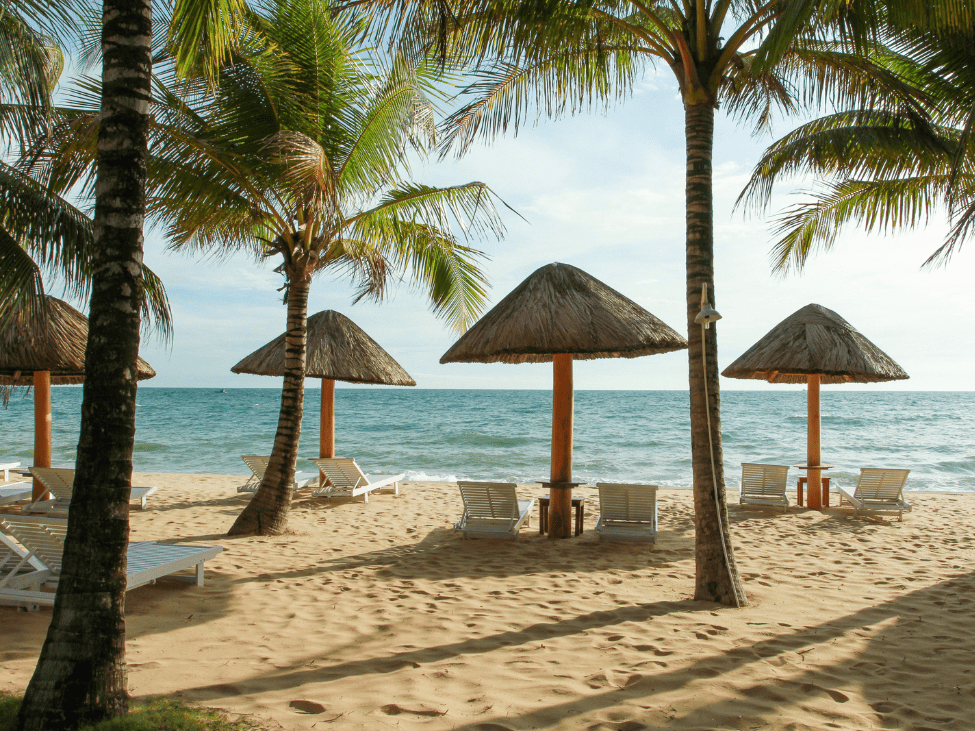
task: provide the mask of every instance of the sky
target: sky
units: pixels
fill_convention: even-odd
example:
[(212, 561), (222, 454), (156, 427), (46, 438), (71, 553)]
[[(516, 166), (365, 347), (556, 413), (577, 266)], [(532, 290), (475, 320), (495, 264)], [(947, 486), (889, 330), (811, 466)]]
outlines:
[[(539, 267), (558, 261), (576, 266), (621, 292), (684, 335), (684, 118), (675, 81), (661, 75), (648, 77), (631, 98), (607, 111), (542, 122), (489, 144), (477, 144), (466, 157), (416, 168), (415, 181), (443, 185), (481, 180), (522, 217), (505, 211), (506, 238), (480, 243), (491, 288), (488, 309)], [(720, 110), (716, 114), (714, 162), (715, 260), (715, 306), (723, 316), (718, 328), (719, 369), (723, 369), (784, 318), (811, 302), (836, 311), (904, 368), (911, 380), (872, 385), (831, 386), (827, 388), (898, 390), (971, 390), (972, 359), (975, 298), (968, 275), (973, 251), (962, 249), (945, 268), (921, 270), (922, 263), (940, 244), (948, 228), (944, 218), (936, 218), (924, 229), (884, 236), (847, 228), (834, 248), (811, 259), (802, 274), (774, 275), (768, 259), (773, 239), (768, 218), (733, 210), (735, 201), (771, 136), (756, 138)], [(217, 260), (169, 252), (161, 235), (147, 232), (145, 261), (165, 282), (174, 313), (175, 335), (170, 345), (144, 337), (141, 354), (159, 374), (142, 386), (223, 388), (280, 387), (281, 379), (230, 373), (236, 362), (284, 331), (286, 316), (273, 263), (260, 264), (246, 255)], [(348, 316), (381, 345), (414, 377), (419, 388), (548, 389), (552, 380), (551, 364), (439, 364), (439, 358), (460, 336), (432, 314), (424, 296), (403, 282), (384, 303), (362, 302), (352, 306), (352, 289), (342, 280), (326, 274), (313, 282), (308, 314), (332, 308)], [(576, 362), (575, 389), (687, 389), (687, 354), (678, 352), (638, 358)], [(722, 378), (721, 389), (781, 389), (794, 387)], [(784, 186), (773, 200), (770, 214), (799, 199)], [(790, 130), (787, 123), (773, 129), (776, 138)]]

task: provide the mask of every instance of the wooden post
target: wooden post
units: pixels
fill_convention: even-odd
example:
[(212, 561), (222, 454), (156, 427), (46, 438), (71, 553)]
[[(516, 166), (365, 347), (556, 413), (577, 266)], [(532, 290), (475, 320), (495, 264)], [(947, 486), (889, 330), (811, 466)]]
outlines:
[[(572, 481), (572, 449), (574, 396), (572, 371), (573, 365), (573, 354), (554, 354), (553, 359), (554, 378), (551, 465), (550, 480), (554, 483), (567, 483)], [(553, 484), (550, 488), (549, 526), (549, 538), (569, 538), (572, 534), (571, 487), (560, 487)]]
[[(34, 371), (33, 376), (34, 398), (34, 423), (35, 429), (33, 466), (51, 468), (52, 436), (52, 416), (51, 412), (50, 371)], [(46, 491), (36, 478), (33, 482), (32, 499), (35, 501), (44, 499)]]
[(335, 458), (334, 428), (334, 405), (335, 383), (334, 379), (323, 378), (321, 392), (320, 442), (320, 458)]
[[(320, 423), (320, 458), (335, 458), (334, 430), (334, 403), (335, 383), (334, 379), (323, 378), (321, 390)], [(320, 471), (319, 480), (319, 486), (325, 486), (327, 477)]]
[(808, 468), (807, 497), (807, 507), (814, 509), (822, 509), (821, 489), (822, 485), (820, 465), (821, 461), (820, 428), (821, 424), (820, 413), (820, 375), (808, 375), (807, 405), (807, 462)]

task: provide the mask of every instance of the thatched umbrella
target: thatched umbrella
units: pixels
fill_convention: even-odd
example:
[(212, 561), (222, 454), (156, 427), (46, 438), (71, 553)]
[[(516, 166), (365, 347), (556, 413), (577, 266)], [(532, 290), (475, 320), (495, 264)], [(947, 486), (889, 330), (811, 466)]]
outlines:
[(802, 308), (781, 322), (723, 371), (722, 376), (744, 379), (761, 379), (773, 383), (808, 383), (807, 406), (808, 435), (807, 440), (808, 507), (821, 508), (820, 397), (820, 384), (882, 382), (909, 378), (905, 371), (837, 313), (817, 304), (811, 304)]
[[(60, 299), (47, 296), (47, 322), (41, 332), (26, 325), (26, 319), (15, 312), (0, 330), (0, 386), (34, 386), (35, 427), (34, 467), (51, 467), (52, 431), (50, 385), (81, 384), (84, 380), (84, 358), (88, 332), (88, 320), (84, 315)], [(140, 357), (137, 363), (137, 378), (143, 380), (154, 377), (157, 373)], [(40, 485), (35, 483), (34, 500), (41, 499)]]
[[(326, 310), (307, 317), (306, 377), (322, 378), (321, 402), (320, 457), (334, 457), (334, 389), (336, 380), (355, 383), (408, 386), (416, 386), (415, 381), (390, 355), (351, 320), (338, 312)], [(232, 368), (232, 372), (283, 377), (285, 368), (286, 334), (282, 334), (243, 359)]]
[(553, 429), (550, 483), (550, 538), (567, 538), (570, 534), (572, 470), (573, 387), (572, 382), (572, 361), (602, 358), (630, 358), (688, 348), (685, 339), (642, 307), (588, 274), (570, 265), (554, 263), (538, 269), (486, 314), (444, 354), (439, 362), (526, 363), (553, 362), (554, 372), (553, 401)]

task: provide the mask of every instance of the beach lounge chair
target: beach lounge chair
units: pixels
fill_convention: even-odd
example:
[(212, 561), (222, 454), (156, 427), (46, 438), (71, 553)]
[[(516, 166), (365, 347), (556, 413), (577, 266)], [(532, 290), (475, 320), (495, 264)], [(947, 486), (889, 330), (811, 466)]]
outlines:
[(459, 481), (458, 484), (462, 497), (464, 508), (461, 519), (455, 523), (454, 530), (461, 532), (464, 538), (475, 537), (484, 537), (508, 539), (517, 539), (524, 523), (530, 525), (530, 517), (535, 500), (518, 500), (516, 492), (516, 485), (509, 483), (499, 483)]
[(786, 492), (789, 467), (781, 465), (742, 463), (742, 477), (740, 491), (740, 504), (747, 506), (755, 505), (763, 507), (782, 507), (784, 512), (788, 512), (789, 502)]
[[(20, 549), (5, 536), (1, 535), (0, 550), (4, 547), (18, 558), (8, 560), (0, 573), (0, 600), (35, 608), (39, 605), (54, 605), (54, 592), (41, 589), (56, 588), (67, 527), (67, 520), (49, 517), (0, 515), (0, 528), (14, 537), (26, 551)], [(127, 591), (163, 578), (204, 586), (204, 562), (218, 555), (224, 549), (219, 546), (175, 545), (149, 541), (129, 544), (127, 554)], [(176, 574), (187, 569), (195, 569), (194, 575)]]
[(654, 543), (658, 525), (656, 495), (657, 487), (653, 485), (635, 484), (597, 483), (600, 503), (600, 513), (595, 526), (595, 532), (600, 540), (644, 542)]
[(32, 495), (32, 484), (29, 482), (18, 482), (0, 486), (0, 506), (19, 502), (30, 499)]
[(4, 482), (8, 482), (10, 478), (9, 476), (10, 470), (16, 468), (20, 466), (20, 462), (9, 462), (7, 463), (0, 463), (0, 470), (3, 474), (3, 478)]
[[(237, 492), (257, 492), (266, 471), (270, 457), (268, 456), (262, 456), (242, 455), (241, 458), (250, 469), (252, 473), (251, 477), (244, 484), (237, 487)], [(293, 490), (297, 490), (305, 487), (315, 481), (315, 477), (296, 481), (293, 486)]]
[[(53, 515), (63, 515), (68, 511), (72, 493), (75, 470), (69, 469), (30, 467), (30, 474), (41, 483), (47, 492), (52, 493), (53, 499), (49, 500), (39, 500), (21, 508), (23, 513), (39, 513)], [(140, 502), (140, 509), (145, 509), (147, 498), (158, 491), (158, 487), (138, 487), (132, 486), (129, 500)]]
[(890, 469), (862, 468), (858, 482), (852, 495), (837, 485), (836, 490), (840, 498), (839, 503), (841, 507), (846, 501), (853, 506), (855, 516), (861, 513), (898, 513), (899, 519), (903, 521), (903, 513), (912, 511), (912, 506), (903, 499), (902, 493), (910, 469)]
[(405, 473), (393, 475), (365, 475), (353, 458), (318, 458), (311, 460), (324, 476), (324, 484), (311, 494), (318, 497), (329, 497), (354, 498), (361, 495), (367, 503), (369, 493), (382, 488), (391, 488), (394, 494), (399, 494), (399, 482), (405, 477)]

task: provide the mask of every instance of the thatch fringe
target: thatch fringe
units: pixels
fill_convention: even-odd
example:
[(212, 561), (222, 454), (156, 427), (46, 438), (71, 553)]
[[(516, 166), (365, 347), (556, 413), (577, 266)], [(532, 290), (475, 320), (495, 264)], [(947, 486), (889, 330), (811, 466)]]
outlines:
[[(52, 385), (81, 384), (84, 380), (84, 356), (88, 333), (88, 320), (84, 315), (62, 300), (49, 296), (47, 304), (48, 317), (45, 328), (39, 330), (28, 326), (25, 318), (13, 313), (0, 330), (0, 386), (32, 386), (34, 371), (50, 371)], [(143, 358), (138, 358), (138, 380), (143, 380), (154, 377), (156, 373)]]
[(834, 311), (816, 304), (810, 304), (797, 311), (777, 325), (722, 372), (722, 376), (744, 379), (760, 379), (775, 383), (806, 383), (809, 375), (822, 375), (821, 383), (878, 382), (908, 379), (908, 375), (900, 366)]
[[(406, 371), (380, 346), (350, 319), (337, 312), (329, 310), (311, 315), (307, 321), (307, 343), (306, 376), (330, 379), (355, 383), (412, 386), (417, 385)], [(284, 372), (285, 350), (285, 333), (276, 338), (249, 355), (232, 367), (232, 372), (274, 376), (282, 376)]]
[(553, 354), (570, 353), (578, 360), (605, 358), (627, 358), (686, 349), (688, 345), (683, 337), (639, 305), (580, 269), (566, 264), (554, 263), (538, 269), (487, 313), (445, 353), (439, 362), (494, 362), (523, 363), (551, 362)]

